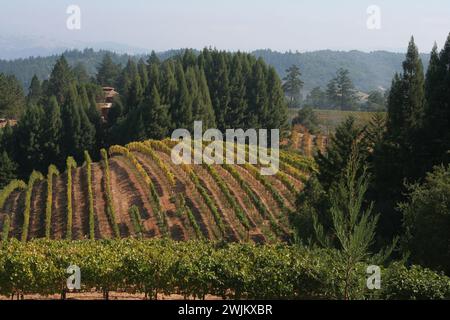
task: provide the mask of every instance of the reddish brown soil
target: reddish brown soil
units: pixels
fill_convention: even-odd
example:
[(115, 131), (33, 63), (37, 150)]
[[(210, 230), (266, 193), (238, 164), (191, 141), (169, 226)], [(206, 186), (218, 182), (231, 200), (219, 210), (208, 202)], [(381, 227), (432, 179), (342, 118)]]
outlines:
[(55, 178), (53, 182), (53, 206), (51, 223), (52, 229), (52, 239), (60, 240), (64, 238), (66, 233), (67, 219), (67, 174), (61, 174), (60, 176)]
[(182, 221), (175, 213), (178, 209), (171, 199), (175, 195), (175, 191), (161, 169), (147, 156), (137, 152), (134, 153), (134, 154), (147, 173), (151, 178), (153, 183), (159, 194), (162, 209), (165, 213), (165, 217), (168, 225), (170, 234), (172, 238), (178, 241), (187, 240), (188, 238), (187, 232), (185, 226), (189, 223), (186, 221)]
[[(82, 293), (66, 293), (66, 300), (83, 300), (87, 301), (92, 300), (104, 300), (102, 293), (94, 292), (86, 292)], [(109, 292), (109, 300), (145, 300), (145, 295), (137, 293), (136, 294), (117, 292)], [(62, 296), (58, 295), (51, 295), (47, 296), (37, 295), (25, 295), (20, 299), (31, 301), (42, 300), (40, 301), (51, 300), (60, 300)], [(158, 294), (158, 300), (195, 300), (191, 297), (186, 299), (183, 295), (171, 295), (167, 296), (162, 294)], [(222, 298), (217, 296), (207, 295), (204, 300), (222, 300)], [(0, 296), (0, 301), (12, 300), (12, 299), (4, 296)], [(14, 299), (18, 299), (15, 296)]]
[(36, 181), (34, 185), (31, 199), (30, 216), (30, 227), (28, 235), (29, 239), (41, 238), (45, 237), (45, 215), (46, 193), (47, 185), (45, 181)]
[[(158, 193), (162, 216), (168, 228), (168, 234), (171, 238), (181, 241), (197, 238), (192, 224), (183, 208), (177, 208), (177, 195), (182, 195), (186, 202), (186, 206), (190, 208), (203, 236), (212, 240), (245, 241), (251, 240), (260, 243), (278, 241), (269, 219), (258, 212), (250, 198), (228, 171), (221, 166), (215, 165), (215, 169), (243, 211), (250, 224), (250, 230), (246, 230), (227, 198), (206, 168), (198, 165), (191, 166), (198, 177), (202, 185), (217, 208), (225, 228), (223, 235), (213, 214), (206, 204), (204, 199), (181, 166), (174, 165), (169, 156), (163, 152), (155, 151), (176, 177), (176, 185), (172, 186), (161, 168), (147, 155), (137, 152), (133, 153), (152, 181)], [(145, 238), (162, 237), (162, 232), (158, 224), (158, 218), (153, 211), (150, 191), (144, 180), (129, 160), (121, 156), (114, 156), (110, 160), (111, 191), (121, 237), (132, 237), (136, 235), (129, 211), (130, 207), (134, 205), (139, 209), (143, 222)], [(89, 233), (89, 213), (87, 173), (84, 167), (73, 170), (73, 238), (78, 240), (87, 238)], [(94, 197), (95, 223), (95, 239), (108, 239), (114, 237), (112, 226), (106, 211), (106, 184), (103, 165), (99, 163), (92, 163), (92, 186)], [(67, 172), (53, 179), (53, 193), (51, 235), (51, 239), (64, 239), (66, 235), (67, 217)], [(289, 231), (286, 214), (281, 210), (271, 193), (249, 172), (243, 166), (233, 166), (239, 173), (285, 232)], [(45, 213), (47, 186), (46, 181), (39, 181), (34, 184), (31, 203), (29, 239), (45, 237)], [(9, 196), (0, 214), (0, 228), (6, 215), (10, 215), (11, 223), (10, 236), (20, 239), (22, 232), (25, 191), (16, 191)], [(295, 192), (303, 187), (303, 183), (290, 176), (289, 178), (295, 186), (295, 190), (289, 190), (278, 177), (266, 177), (283, 198), (289, 210), (294, 208)]]
[(112, 195), (116, 212), (116, 216), (122, 238), (136, 234), (129, 214), (129, 210), (133, 205), (138, 207), (141, 215), (145, 220), (143, 224), (147, 233), (155, 236), (160, 234), (158, 227), (157, 220), (153, 213), (149, 198), (150, 193), (143, 186), (144, 182), (140, 178), (137, 173), (132, 170), (131, 165), (126, 158), (120, 156), (110, 159), (111, 181)]
[(239, 184), (227, 170), (220, 166), (215, 166), (215, 168), (218, 173), (228, 186), (230, 191), (238, 202), (243, 210), (249, 222), (251, 229), (248, 236), (252, 239), (258, 239), (258, 243), (259, 241), (265, 242), (266, 238), (261, 229), (259, 227), (265, 223), (261, 216), (255, 207), (246, 193)]
[(221, 239), (222, 237), (221, 233), (211, 212), (204, 202), (202, 197), (195, 187), (186, 173), (181, 167), (173, 164), (169, 156), (161, 152), (157, 152), (158, 156), (167, 164), (180, 182), (184, 185), (187, 198), (187, 204), (191, 209), (195, 217), (196, 221), (206, 239)]
[(89, 211), (88, 192), (86, 172), (86, 168), (82, 167), (73, 170), (73, 197), (72, 201), (73, 205), (73, 226), (72, 235), (74, 239), (85, 239), (89, 238)]
[(202, 182), (206, 190), (208, 191), (210, 198), (215, 200), (215, 203), (221, 216), (222, 221), (226, 229), (227, 240), (235, 242), (239, 240), (244, 240), (245, 235), (245, 231), (241, 228), (242, 226), (235, 216), (234, 211), (228, 203), (225, 196), (217, 185), (213, 178), (206, 169), (199, 165), (194, 165), (193, 168), (199, 178)]
[(10, 216), (10, 234), (14, 226), (12, 225), (13, 223), (15, 212), (17, 212), (17, 207), (18, 209), (20, 199), (22, 198), (23, 192), (17, 190), (10, 194), (10, 195), (7, 200), (6, 200), (2, 209), (0, 212), (0, 230), (3, 230), (3, 225), (5, 217), (8, 215)]

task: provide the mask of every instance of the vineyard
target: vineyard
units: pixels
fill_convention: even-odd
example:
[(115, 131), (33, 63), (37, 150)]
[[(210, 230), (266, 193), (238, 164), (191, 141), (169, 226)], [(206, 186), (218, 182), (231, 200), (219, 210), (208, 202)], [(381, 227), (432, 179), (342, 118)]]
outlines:
[(3, 240), (15, 238), (23, 242), (35, 239), (67, 240), (137, 238), (166, 238), (178, 241), (197, 240), (221, 240), (233, 242), (273, 243), (290, 240), (292, 233), (287, 216), (294, 207), (296, 195), (314, 168), (312, 161), (299, 155), (282, 151), (280, 157), (280, 172), (273, 176), (262, 176), (258, 165), (175, 165), (171, 160), (172, 141), (150, 141), (130, 143), (126, 146), (113, 146), (106, 150), (101, 150), (101, 162), (94, 163), (86, 151), (83, 164), (77, 164), (72, 157), (67, 158), (67, 171), (59, 173), (56, 167), (50, 166), (47, 175), (34, 171), (28, 181), (14, 181), (0, 193), (0, 228)]

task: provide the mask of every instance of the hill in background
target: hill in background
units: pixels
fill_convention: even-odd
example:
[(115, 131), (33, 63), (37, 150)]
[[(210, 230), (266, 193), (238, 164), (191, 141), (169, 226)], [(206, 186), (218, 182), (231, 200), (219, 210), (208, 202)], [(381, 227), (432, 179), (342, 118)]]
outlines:
[[(327, 84), (335, 75), (336, 71), (340, 68), (348, 69), (357, 90), (367, 92), (377, 89), (382, 90), (389, 88), (395, 72), (400, 72), (404, 57), (404, 53), (394, 53), (383, 51), (379, 51), (368, 53), (357, 51), (344, 52), (327, 50), (302, 53), (282, 53), (269, 50), (259, 50), (252, 53), (256, 56), (263, 58), (267, 63), (275, 67), (280, 76), (284, 77), (286, 68), (294, 64), (300, 66), (305, 84), (304, 93), (308, 92), (313, 88), (318, 86), (325, 88)], [(58, 57), (57, 54), (45, 57), (34, 57), (12, 60), (0, 60), (0, 73), (11, 74), (15, 75), (24, 86), (24, 88), (28, 88), (32, 77), (35, 73), (41, 80), (48, 78)], [(94, 75), (103, 57), (107, 52), (111, 53), (114, 62), (125, 65), (129, 58), (137, 60), (146, 56), (141, 54), (134, 55), (114, 53), (104, 50), (96, 51), (92, 49), (86, 49), (82, 51), (76, 50), (69, 50), (64, 53), (68, 61), (72, 66), (82, 62), (90, 74)], [(166, 59), (178, 54), (184, 50), (180, 49), (157, 53), (160, 59)], [(422, 59), (425, 69), (428, 64), (429, 54), (422, 54)]]

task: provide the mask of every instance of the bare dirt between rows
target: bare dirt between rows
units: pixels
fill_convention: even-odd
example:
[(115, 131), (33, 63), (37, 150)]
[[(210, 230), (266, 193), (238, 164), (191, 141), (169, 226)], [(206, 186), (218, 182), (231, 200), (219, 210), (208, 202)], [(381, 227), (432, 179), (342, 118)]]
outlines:
[[(66, 300), (79, 300), (83, 301), (98, 300), (104, 300), (102, 293), (94, 292), (86, 292), (82, 293), (66, 293)], [(118, 292), (109, 292), (109, 300), (130, 300), (134, 301), (141, 300), (147, 300), (144, 294), (134, 294)], [(19, 298), (22, 300), (29, 301), (61, 300), (61, 296), (58, 294), (54, 295), (45, 296), (41, 295), (25, 295)], [(169, 301), (174, 300), (195, 300), (191, 297), (186, 298), (182, 295), (168, 295), (158, 294), (158, 300), (164, 301), (165, 300)], [(204, 300), (223, 300), (222, 298), (217, 296), (207, 295)], [(12, 299), (4, 296), (0, 296), (0, 301), (12, 300)], [(15, 301), (18, 297), (14, 297)]]

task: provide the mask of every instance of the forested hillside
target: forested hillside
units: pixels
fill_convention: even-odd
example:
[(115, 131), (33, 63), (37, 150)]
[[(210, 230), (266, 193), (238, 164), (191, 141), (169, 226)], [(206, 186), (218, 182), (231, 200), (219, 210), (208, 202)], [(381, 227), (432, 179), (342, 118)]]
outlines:
[[(316, 87), (326, 88), (328, 81), (333, 78), (337, 69), (342, 68), (348, 70), (356, 89), (364, 92), (368, 92), (372, 90), (389, 89), (394, 73), (401, 72), (401, 67), (404, 57), (404, 53), (395, 53), (383, 51), (377, 51), (369, 53), (358, 51), (336, 51), (328, 50), (299, 53), (290, 52), (284, 53), (268, 50), (259, 50), (252, 53), (257, 57), (261, 57), (269, 64), (275, 67), (281, 77), (285, 77), (285, 72), (291, 65), (299, 65), (305, 82), (304, 87), (307, 92)], [(420, 54), (425, 68), (427, 67), (429, 59), (429, 54)]]
[[(293, 65), (299, 65), (305, 82), (305, 93), (316, 87), (326, 88), (327, 83), (335, 76), (337, 69), (342, 68), (349, 70), (350, 76), (355, 85), (356, 89), (365, 92), (380, 89), (389, 89), (394, 72), (401, 72), (401, 62), (405, 54), (380, 51), (369, 53), (358, 51), (343, 52), (330, 50), (301, 53), (284, 53), (268, 50), (259, 50), (251, 53), (257, 57), (262, 57), (265, 62), (275, 67), (280, 76), (284, 77), (286, 69)], [(47, 79), (59, 56), (35, 57), (8, 61), (0, 59), (0, 73), (14, 74), (27, 90), (34, 73), (42, 80)], [(89, 49), (82, 51), (69, 51), (64, 54), (70, 65), (74, 66), (80, 63), (84, 65), (90, 76), (94, 75), (103, 57), (107, 51), (96, 51)], [(113, 62), (125, 65), (130, 56), (115, 54), (110, 52)], [(156, 54), (162, 60), (179, 54), (184, 50), (173, 50)], [(422, 60), (426, 69), (429, 59), (429, 54), (422, 54)], [(143, 56), (134, 56), (134, 60), (138, 60)]]

